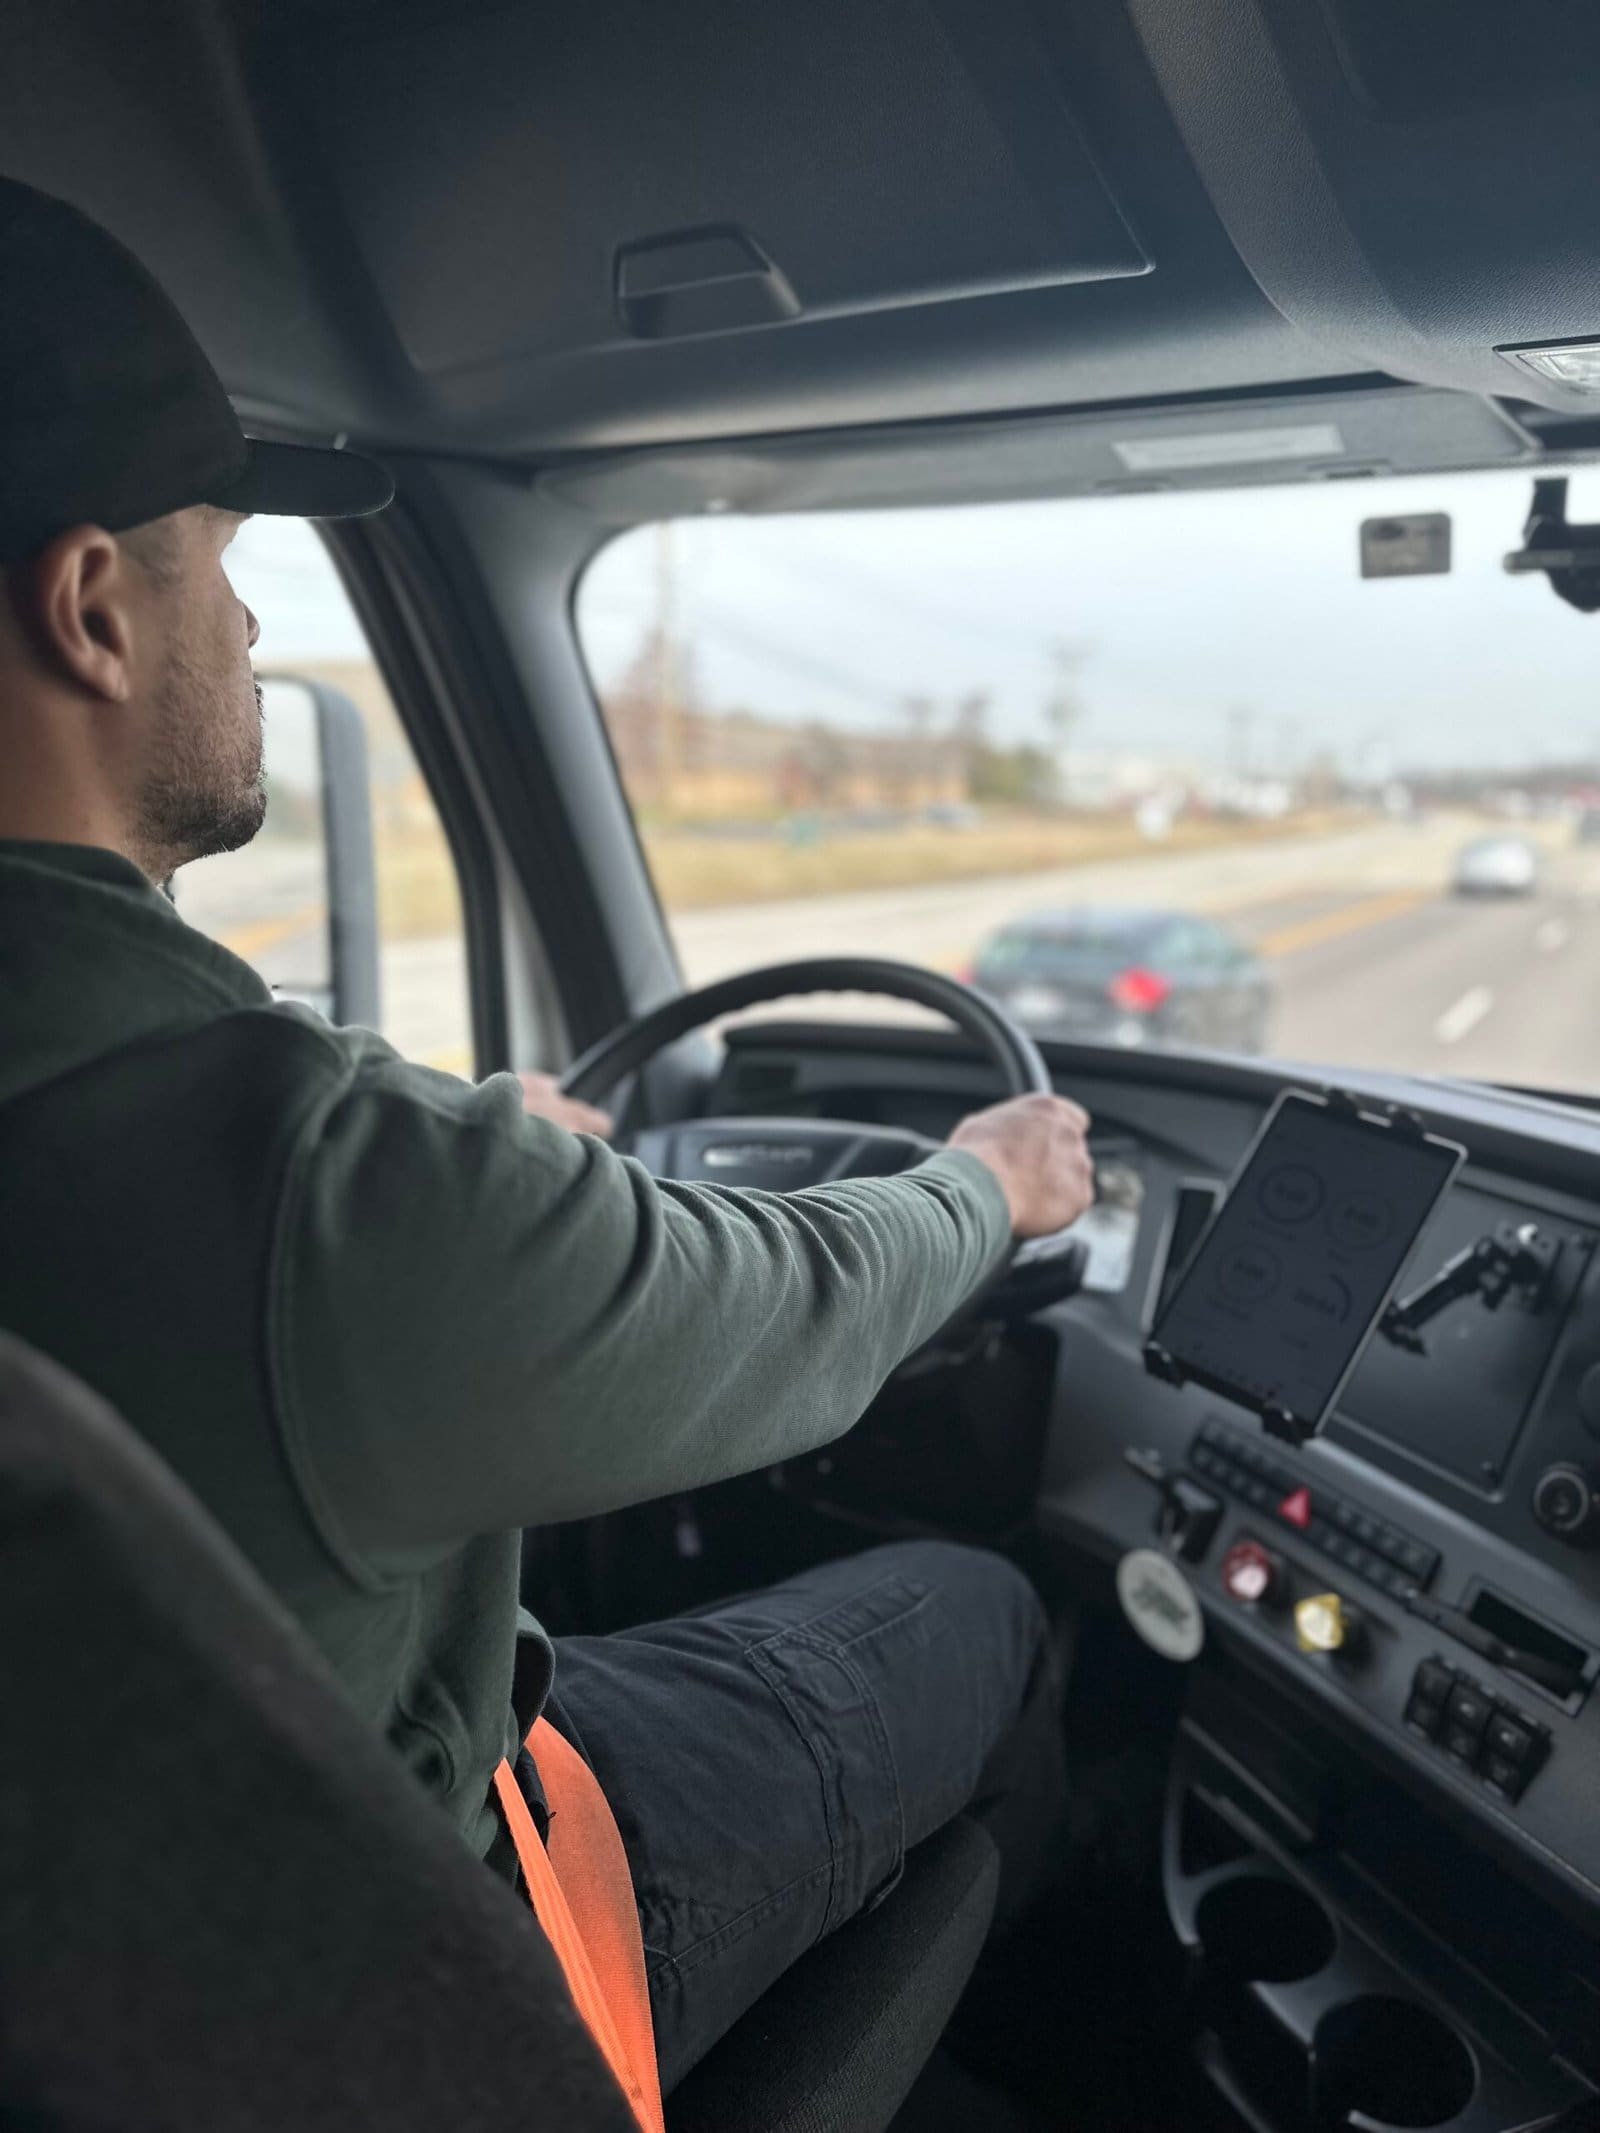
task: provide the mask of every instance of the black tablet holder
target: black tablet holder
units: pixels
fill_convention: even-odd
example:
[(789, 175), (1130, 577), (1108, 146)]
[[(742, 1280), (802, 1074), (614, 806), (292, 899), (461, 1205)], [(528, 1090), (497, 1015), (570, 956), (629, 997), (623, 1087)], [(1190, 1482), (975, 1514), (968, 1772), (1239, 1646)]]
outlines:
[[(1317, 1433), (1325, 1416), (1301, 1416), (1276, 1399), (1260, 1399), (1244, 1387), (1227, 1384), (1188, 1365), (1150, 1332), (1140, 1352), (1147, 1375), (1178, 1389), (1196, 1383), (1257, 1415), (1266, 1434), (1295, 1448)], [(1183, 1183), (1152, 1286), (1151, 1324), (1158, 1322), (1167, 1302), (1222, 1210), (1232, 1186), (1222, 1190), (1207, 1181), (1190, 1180)], [(1405, 1139), (1424, 1141), (1429, 1138), (1423, 1119), (1414, 1109), (1390, 1102), (1364, 1103), (1348, 1089), (1329, 1086), (1284, 1091), (1323, 1105), (1329, 1112)], [(1258, 1145), (1252, 1142), (1239, 1175)], [(1202, 1216), (1201, 1202), (1209, 1198), (1209, 1213)]]

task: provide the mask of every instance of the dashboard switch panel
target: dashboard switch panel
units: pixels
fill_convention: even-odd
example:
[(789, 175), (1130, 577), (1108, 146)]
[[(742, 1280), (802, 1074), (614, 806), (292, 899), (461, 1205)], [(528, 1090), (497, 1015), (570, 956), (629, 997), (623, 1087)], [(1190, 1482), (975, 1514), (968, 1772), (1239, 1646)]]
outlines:
[(1439, 1567), (1438, 1551), (1319, 1485), (1309, 1484), (1261, 1440), (1209, 1421), (1201, 1426), (1191, 1449), (1189, 1463), (1201, 1477), (1321, 1551), (1330, 1561), (1395, 1598), (1427, 1587)]
[(1180, 1557), (1195, 1562), (1204, 1557), (1222, 1516), (1222, 1500), (1196, 1485), (1194, 1481), (1182, 1473), (1170, 1473), (1158, 1453), (1131, 1446), (1124, 1453), (1126, 1466), (1158, 1491), (1159, 1502), (1155, 1526), (1162, 1540)]
[(1523, 1713), (1506, 1706), (1474, 1680), (1435, 1657), (1418, 1665), (1404, 1715), (1407, 1727), (1480, 1778), (1489, 1789), (1507, 1802), (1515, 1802), (1548, 1756), (1551, 1740), (1547, 1729)]

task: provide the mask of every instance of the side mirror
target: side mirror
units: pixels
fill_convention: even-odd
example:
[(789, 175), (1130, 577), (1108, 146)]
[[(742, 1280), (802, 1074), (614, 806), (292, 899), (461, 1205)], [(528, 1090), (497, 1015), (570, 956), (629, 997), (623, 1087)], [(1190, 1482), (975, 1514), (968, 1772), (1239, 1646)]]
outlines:
[(366, 734), (361, 714), (348, 695), (324, 683), (286, 673), (262, 673), (267, 809), (261, 831), (249, 847), (193, 863), (176, 877), (173, 896), (184, 918), (251, 963), (279, 995), (309, 1004), (333, 1023), (377, 1027), (381, 1009), (377, 888)]

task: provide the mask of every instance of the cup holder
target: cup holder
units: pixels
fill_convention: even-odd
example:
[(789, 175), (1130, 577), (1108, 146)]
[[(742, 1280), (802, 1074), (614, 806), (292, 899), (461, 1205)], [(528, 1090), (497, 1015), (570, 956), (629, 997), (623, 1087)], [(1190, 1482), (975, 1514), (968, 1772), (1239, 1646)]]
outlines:
[(1449, 2025), (1420, 2004), (1380, 1995), (1365, 1995), (1335, 2005), (1318, 2022), (1312, 2051), (1314, 2120), (1319, 2133), (1345, 2127), (1352, 2111), (1395, 2128), (1437, 2127), (1457, 2117), (1469, 2104), (1476, 2088), (1476, 2067), (1467, 2045)]
[(1321, 1905), (1298, 1884), (1260, 1874), (1246, 1874), (1216, 1883), (1203, 1894), (1196, 1911), (1195, 1930), (1205, 1958), (1207, 1977), (1215, 1983), (1292, 1982), (1308, 1978), (1326, 1965), (1336, 1949), (1333, 1925)]

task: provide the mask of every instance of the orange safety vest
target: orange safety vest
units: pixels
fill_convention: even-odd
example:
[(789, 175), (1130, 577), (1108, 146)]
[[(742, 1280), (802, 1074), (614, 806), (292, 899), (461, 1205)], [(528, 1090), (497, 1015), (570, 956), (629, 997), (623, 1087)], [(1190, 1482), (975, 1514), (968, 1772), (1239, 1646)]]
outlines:
[(632, 2107), (643, 2133), (665, 2133), (643, 1947), (632, 1881), (620, 1835), (601, 1788), (587, 1764), (553, 1726), (539, 1718), (524, 1742), (537, 1767), (550, 1811), (548, 1846), (543, 1842), (509, 1764), (503, 1759), (494, 1773), (495, 1787), (534, 1911), (561, 1964), (576, 2007)]

